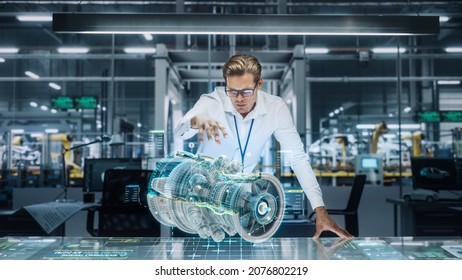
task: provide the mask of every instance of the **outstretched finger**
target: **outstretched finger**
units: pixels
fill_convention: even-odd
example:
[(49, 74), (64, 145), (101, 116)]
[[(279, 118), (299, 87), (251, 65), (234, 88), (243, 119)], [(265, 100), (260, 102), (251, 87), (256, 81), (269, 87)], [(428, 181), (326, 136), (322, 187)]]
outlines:
[(199, 143), (203, 143), (203, 138), (204, 130), (201, 126), (198, 130), (198, 137)]
[(216, 126), (215, 125), (213, 129), (214, 139), (217, 144), (221, 144), (220, 138), (220, 134), (219, 136), (220, 132), (219, 125)]
[(222, 123), (217, 123), (218, 125), (219, 130), (220, 130), (223, 135), (224, 138), (227, 138), (228, 136), (228, 134), (226, 128), (222, 125), (220, 124)]
[(207, 123), (205, 125), (204, 123), (204, 128), (207, 134), (208, 141), (209, 140), (211, 140), (213, 132), (213, 130), (211, 126)]

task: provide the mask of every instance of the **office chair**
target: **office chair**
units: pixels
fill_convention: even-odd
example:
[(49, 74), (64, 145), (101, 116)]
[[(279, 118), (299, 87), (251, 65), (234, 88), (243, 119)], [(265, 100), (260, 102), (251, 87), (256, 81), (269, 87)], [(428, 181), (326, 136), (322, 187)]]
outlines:
[[(350, 233), (355, 236), (359, 236), (358, 213), (358, 209), (361, 198), (364, 188), (366, 181), (366, 175), (362, 174), (354, 177), (352, 188), (349, 196), (346, 208), (342, 209), (325, 209), (329, 215), (343, 215), (345, 220), (345, 229)], [(313, 212), (309, 215), (309, 219), (312, 220), (312, 217), (316, 214)]]
[[(160, 237), (160, 223), (153, 217), (148, 208), (143, 205), (143, 200), (147, 192), (147, 185), (151, 171), (140, 170), (116, 169), (106, 170), (104, 177), (103, 192), (100, 206), (93, 209), (89, 209), (87, 216), (87, 230), (92, 236), (109, 237)], [(97, 225), (95, 228), (95, 216), (97, 216)]]

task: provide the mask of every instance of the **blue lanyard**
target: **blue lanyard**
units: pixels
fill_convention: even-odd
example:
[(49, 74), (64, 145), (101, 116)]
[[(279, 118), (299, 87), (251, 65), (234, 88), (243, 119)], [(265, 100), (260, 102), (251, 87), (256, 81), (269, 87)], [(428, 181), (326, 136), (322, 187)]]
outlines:
[(241, 155), (241, 159), (242, 173), (244, 172), (244, 161), (247, 148), (250, 137), (252, 130), (254, 122), (254, 119), (252, 119), (249, 131), (244, 148), (244, 150), (242, 150), (242, 146), (241, 143), (238, 129), (237, 124), (236, 118), (234, 115), (234, 119), (235, 127), (237, 135), (239, 146), (240, 151)]

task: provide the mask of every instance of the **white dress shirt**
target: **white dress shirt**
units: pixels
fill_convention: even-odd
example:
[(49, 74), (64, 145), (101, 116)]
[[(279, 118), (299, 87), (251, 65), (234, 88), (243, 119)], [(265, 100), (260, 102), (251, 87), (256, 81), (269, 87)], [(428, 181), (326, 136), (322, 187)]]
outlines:
[[(237, 138), (239, 134), (242, 151), (244, 151), (248, 135), (250, 134), (247, 148), (244, 158), (244, 172), (249, 173), (253, 171), (256, 165), (260, 162), (260, 158), (267, 141), (274, 135), (281, 146), (281, 150), (290, 151), (292, 156), (287, 157), (293, 170), (313, 209), (324, 205), (321, 190), (310, 164), (299, 135), (295, 128), (291, 114), (286, 105), (280, 97), (271, 95), (262, 91), (258, 91), (256, 105), (254, 109), (244, 118), (236, 110), (230, 99), (226, 94), (223, 87), (217, 87), (211, 94), (203, 94), (191, 110), (187, 112), (176, 128), (174, 134), (182, 139), (189, 139), (199, 131), (191, 128), (190, 120), (194, 115), (205, 114), (218, 121), (225, 127), (228, 133), (228, 138), (220, 137), (221, 144), (217, 144), (214, 139), (209, 140), (204, 132), (203, 142), (199, 145), (197, 153), (208, 155), (216, 158), (221, 155), (225, 155), (231, 160), (241, 161), (241, 154)], [(237, 124), (238, 134), (235, 127), (234, 116)], [(250, 130), (252, 119), (254, 123), (251, 132)]]

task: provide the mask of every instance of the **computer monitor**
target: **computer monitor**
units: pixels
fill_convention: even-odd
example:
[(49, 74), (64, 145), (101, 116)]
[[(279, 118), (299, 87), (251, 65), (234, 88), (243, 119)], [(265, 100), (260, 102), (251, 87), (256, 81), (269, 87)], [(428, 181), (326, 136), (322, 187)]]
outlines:
[(152, 171), (150, 170), (128, 169), (110, 169), (105, 171), (105, 179), (103, 187), (103, 197), (102, 202), (108, 205), (139, 204), (144, 206), (147, 205), (147, 200), (148, 184)]
[(456, 166), (456, 160), (453, 158), (440, 158), (418, 157), (412, 157), (411, 160), (412, 180), (414, 189), (427, 189), (436, 191), (443, 190), (462, 190), (462, 181), (457, 173), (462, 171)]
[(364, 169), (378, 169), (379, 167), (379, 158), (375, 157), (362, 157), (361, 160), (361, 168)]
[(142, 161), (141, 158), (101, 158), (97, 159), (91, 158), (86, 158), (84, 162), (84, 171), (83, 186), (83, 190), (87, 192), (102, 192), (103, 188), (104, 174), (106, 170), (113, 169), (141, 169), (142, 165)]

